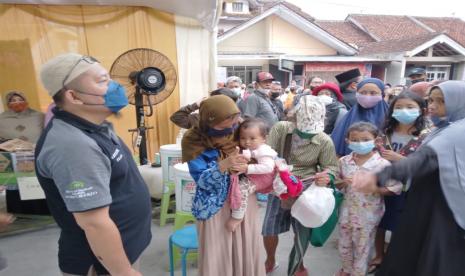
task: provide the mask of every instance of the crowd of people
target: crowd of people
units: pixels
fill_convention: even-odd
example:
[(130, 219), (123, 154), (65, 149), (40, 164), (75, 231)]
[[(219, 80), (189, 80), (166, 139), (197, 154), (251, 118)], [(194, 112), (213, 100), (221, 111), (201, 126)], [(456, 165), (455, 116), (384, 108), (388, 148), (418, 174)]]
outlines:
[[(362, 276), (374, 272), (379, 276), (462, 276), (465, 270), (465, 177), (465, 148), (461, 136), (465, 131), (465, 81), (426, 82), (424, 71), (413, 70), (410, 87), (393, 87), (376, 78), (363, 77), (357, 68), (336, 75), (337, 84), (314, 75), (301, 88), (294, 80), (286, 89), (268, 72), (258, 72), (253, 84), (244, 84), (240, 78), (232, 76), (220, 87), (198, 102), (182, 107), (171, 116), (172, 122), (187, 130), (182, 139), (182, 160), (188, 164), (190, 174), (197, 184), (191, 212), (196, 217), (199, 246), (199, 276), (254, 276), (271, 275), (278, 267), (276, 253), (280, 234), (294, 230), (293, 248), (289, 254), (287, 275), (310, 275), (304, 262), (313, 230), (300, 220), (293, 217), (291, 209), (297, 198), (282, 196), (284, 181), (278, 182), (277, 162), (285, 162), (289, 169), (288, 179), (304, 191), (310, 187), (334, 187), (345, 196), (338, 212), (338, 247), (341, 263), (337, 276)], [(44, 123), (44, 115), (28, 108), (26, 97), (20, 92), (9, 93), (6, 98), (9, 110), (0, 115), (0, 137), (9, 139), (18, 137), (35, 143), (35, 171), (46, 196), (47, 208), (61, 229), (58, 256), (59, 267), (63, 275), (141, 275), (138, 268), (140, 256), (151, 242), (151, 204), (149, 192), (126, 145), (115, 133), (107, 118), (129, 104), (124, 88), (110, 78), (108, 72), (95, 58), (78, 54), (64, 54), (51, 59), (41, 67), (41, 80), (54, 102), (50, 107), (52, 114)], [(256, 193), (267, 194), (266, 213), (261, 221)], [(12, 222), (13, 217), (0, 214), (0, 228)], [(386, 231), (392, 232), (388, 248), (385, 242)]]
[[(339, 211), (338, 246), (342, 266), (337, 276), (379, 275), (462, 275), (465, 267), (462, 261), (465, 255), (464, 211), (458, 206), (465, 197), (463, 182), (461, 147), (457, 139), (451, 139), (450, 146), (443, 142), (447, 133), (458, 133), (465, 125), (465, 114), (457, 108), (464, 107), (463, 98), (457, 98), (460, 93), (465, 94), (465, 81), (442, 81), (426, 82), (424, 69), (411, 70), (409, 86), (392, 86), (377, 78), (363, 77), (357, 68), (335, 76), (337, 83), (328, 82), (316, 76), (308, 79), (305, 87), (299, 87), (294, 80), (286, 89), (268, 72), (259, 72), (251, 85), (244, 85), (237, 76), (226, 79), (225, 87), (214, 91), (215, 96), (203, 99), (196, 104), (197, 113), (185, 112), (183, 116), (173, 115), (172, 121), (182, 128), (191, 116), (200, 116), (198, 123), (187, 132), (182, 144), (184, 161), (188, 163), (197, 188), (193, 204), (193, 213), (198, 221), (200, 254), (199, 275), (270, 275), (277, 269), (276, 252), (280, 234), (289, 231), (291, 226), (295, 235), (293, 247), (289, 257), (288, 275), (309, 275), (302, 259), (310, 245), (307, 239), (312, 231), (292, 216), (289, 208), (293, 203), (278, 197), (270, 174), (273, 164), (270, 159), (282, 157), (293, 167), (292, 174), (301, 179), (313, 179), (303, 183), (305, 189), (311, 185), (327, 186), (332, 182), (345, 196)], [(255, 192), (259, 192), (258, 185), (270, 187), (264, 221), (258, 221)], [(234, 196), (236, 192), (244, 210), (231, 228), (231, 217), (235, 218)], [(260, 225), (266, 256), (264, 264), (260, 257)], [(455, 160), (445, 160), (443, 151), (455, 156)], [(391, 233), (391, 242), (386, 246), (386, 231)]]

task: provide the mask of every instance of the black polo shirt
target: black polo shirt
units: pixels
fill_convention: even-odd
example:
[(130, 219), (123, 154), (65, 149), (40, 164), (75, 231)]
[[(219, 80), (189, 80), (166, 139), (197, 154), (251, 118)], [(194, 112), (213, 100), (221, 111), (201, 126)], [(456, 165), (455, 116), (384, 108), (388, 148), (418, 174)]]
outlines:
[(61, 234), (59, 240), (59, 266), (62, 272), (73, 274), (86, 274), (92, 264), (100, 275), (108, 273), (94, 255), (88, 243), (84, 232), (77, 224), (72, 213), (85, 211), (108, 206), (110, 215), (120, 232), (125, 252), (131, 263), (135, 262), (151, 241), (151, 203), (148, 189), (141, 176), (129, 150), (120, 138), (116, 136), (108, 122), (98, 126), (92, 123), (65, 111), (54, 110), (55, 116), (41, 135), (36, 147), (36, 170), (37, 176), (46, 196), (50, 211), (61, 229)]

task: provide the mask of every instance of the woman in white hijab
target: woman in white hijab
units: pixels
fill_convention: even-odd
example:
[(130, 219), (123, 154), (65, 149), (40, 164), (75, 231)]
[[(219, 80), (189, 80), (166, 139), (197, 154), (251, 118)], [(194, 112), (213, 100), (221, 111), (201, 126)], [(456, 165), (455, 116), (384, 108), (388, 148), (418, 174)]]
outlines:
[(408, 192), (405, 206), (400, 218), (398, 228), (392, 237), (388, 251), (377, 276), (393, 275), (400, 276), (462, 276), (465, 272), (465, 145), (463, 136), (465, 132), (465, 81), (447, 81), (432, 88), (429, 97), (429, 109), (431, 118), (437, 127), (425, 140), (419, 150), (375, 175), (367, 173), (361, 173), (355, 176), (354, 182), (360, 191), (370, 192), (375, 189), (377, 184), (383, 186), (390, 178), (406, 183), (411, 179), (411, 186)]
[[(299, 102), (291, 112), (292, 122), (284, 121), (276, 123), (270, 131), (267, 142), (283, 158), (287, 155), (288, 163), (293, 166), (293, 174), (302, 179), (314, 176), (316, 185), (327, 186), (338, 174), (339, 168), (333, 143), (330, 137), (324, 131), (325, 105), (315, 96), (307, 95), (300, 98)], [(288, 269), (288, 275), (305, 276), (309, 274), (303, 263), (303, 257), (309, 245), (311, 229), (305, 227), (291, 217), (290, 210), (281, 207), (281, 202), (279, 198), (274, 196), (269, 196), (262, 232), (267, 256), (265, 264), (267, 273), (273, 272), (277, 266), (274, 254), (278, 243), (278, 235), (288, 231), (292, 223), (296, 238), (289, 258)], [(286, 147), (286, 140), (291, 142)]]

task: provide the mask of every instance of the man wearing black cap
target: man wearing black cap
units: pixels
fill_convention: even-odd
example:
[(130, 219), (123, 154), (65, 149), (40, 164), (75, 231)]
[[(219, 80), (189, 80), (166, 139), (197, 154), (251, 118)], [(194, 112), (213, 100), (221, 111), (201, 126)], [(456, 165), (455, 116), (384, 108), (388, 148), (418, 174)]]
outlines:
[(408, 75), (409, 81), (410, 79), (411, 84), (414, 84), (418, 82), (426, 81), (426, 73), (425, 69), (420, 67), (416, 67), (416, 68), (411, 69)]
[(362, 77), (360, 72), (358, 68), (356, 68), (346, 71), (335, 76), (335, 77), (339, 83), (340, 88), (343, 94), (343, 103), (347, 108), (348, 110), (357, 103), (356, 98), (356, 91), (357, 83), (361, 81)]
[(274, 79), (272, 75), (268, 72), (258, 72), (256, 78), (257, 83), (256, 88), (252, 94), (245, 100), (243, 107), (243, 117), (252, 117), (262, 119), (266, 123), (268, 128), (270, 128), (279, 120), (278, 116), (278, 112), (273, 104), (270, 99), (270, 91), (272, 83)]

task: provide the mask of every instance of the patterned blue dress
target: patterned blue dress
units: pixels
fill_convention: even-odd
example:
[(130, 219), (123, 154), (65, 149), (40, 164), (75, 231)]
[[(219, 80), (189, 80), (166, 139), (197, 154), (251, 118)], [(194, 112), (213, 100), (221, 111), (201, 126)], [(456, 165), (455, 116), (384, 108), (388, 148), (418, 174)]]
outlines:
[(222, 173), (219, 169), (217, 162), (219, 155), (219, 151), (215, 149), (206, 150), (196, 158), (188, 162), (189, 171), (196, 184), (196, 191), (193, 202), (192, 208), (192, 212), (195, 218), (199, 220), (207, 220), (216, 214), (223, 206), (227, 199), (230, 182), (230, 178), (228, 172)]

